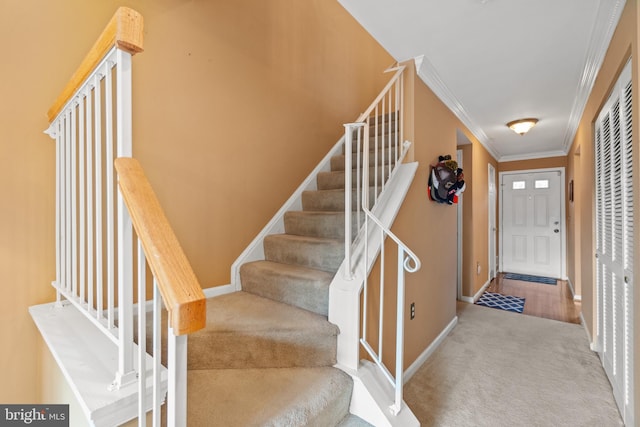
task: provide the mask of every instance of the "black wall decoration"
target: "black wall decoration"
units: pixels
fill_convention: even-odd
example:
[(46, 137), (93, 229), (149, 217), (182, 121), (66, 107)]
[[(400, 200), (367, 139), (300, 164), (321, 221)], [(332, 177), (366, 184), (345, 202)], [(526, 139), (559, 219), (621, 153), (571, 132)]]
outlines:
[(465, 184), (463, 170), (459, 168), (457, 162), (451, 159), (451, 155), (446, 155), (438, 157), (438, 162), (435, 166), (431, 165), (431, 170), (429, 175), (428, 196), (433, 201), (444, 204), (452, 204), (457, 203), (459, 197), (465, 189)]

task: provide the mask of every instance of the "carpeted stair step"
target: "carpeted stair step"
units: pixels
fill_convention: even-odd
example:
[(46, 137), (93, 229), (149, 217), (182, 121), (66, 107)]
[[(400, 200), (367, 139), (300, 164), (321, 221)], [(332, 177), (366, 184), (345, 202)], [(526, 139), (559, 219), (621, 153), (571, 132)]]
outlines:
[[(319, 190), (341, 189), (344, 188), (345, 182), (345, 170), (340, 171), (324, 172), (317, 173), (317, 186)], [(383, 178), (387, 177), (389, 173), (389, 166), (379, 166), (376, 174), (376, 168), (372, 167), (369, 168), (369, 185), (373, 186), (377, 180), (378, 185), (381, 185)], [(354, 188), (358, 185), (357, 176), (359, 171), (353, 170), (351, 174), (352, 176), (352, 188)]]
[(324, 316), (328, 316), (328, 308), (329, 286), (334, 274), (327, 272), (295, 265), (278, 263), (267, 261), (256, 261), (241, 265), (240, 274), (243, 291), (308, 310)]
[(352, 414), (348, 414), (338, 425), (337, 427), (374, 427), (369, 423), (362, 419)]
[(338, 328), (327, 321), (326, 317), (289, 305), (242, 291), (207, 299), (206, 328), (189, 335), (188, 369), (224, 369), (310, 367), (331, 366), (336, 363), (336, 339)]
[[(302, 236), (317, 237), (322, 237), (336, 239), (344, 239), (344, 211), (290, 211), (285, 213), (284, 217), (285, 233)], [(352, 216), (352, 238), (357, 234), (357, 220), (356, 216)]]
[[(396, 145), (396, 133), (393, 129), (390, 133), (380, 133), (376, 136), (375, 134), (371, 133), (369, 136), (369, 151), (374, 151), (376, 148), (375, 142), (377, 136), (378, 144), (378, 149), (381, 149), (380, 145), (384, 143), (385, 147), (389, 147), (389, 138), (391, 138), (391, 145), (392, 147)], [(355, 134), (352, 143), (352, 148), (351, 152), (354, 153), (358, 151), (362, 151), (362, 149), (358, 150), (357, 137)], [(347, 146), (343, 145), (342, 153), (344, 154), (346, 151), (346, 147)], [(399, 135), (397, 136), (398, 144), (402, 144), (399, 140)], [(362, 146), (362, 140), (361, 143)]]
[(330, 367), (317, 368), (200, 370), (188, 372), (188, 426), (215, 426), (234, 427), (257, 426), (309, 426), (326, 427), (339, 425), (348, 414), (353, 383), (349, 376), (338, 369)]
[[(302, 194), (302, 202), (303, 210), (308, 211), (344, 211), (345, 203), (344, 196), (344, 189), (333, 189), (329, 190), (304, 191)], [(375, 187), (370, 187), (369, 192), (369, 197), (370, 207), (373, 206), (375, 191)], [(358, 192), (354, 189), (352, 192), (352, 199), (354, 202), (352, 206), (353, 211), (357, 209), (357, 205), (355, 203)], [(381, 191), (380, 186), (377, 190)]]
[[(399, 114), (400, 113), (396, 110), (392, 110), (384, 114), (379, 114), (377, 115), (378, 121), (390, 121), (388, 120), (394, 121), (398, 118)], [(372, 121), (376, 119), (376, 115), (375, 114), (368, 117), (370, 121)]]
[[(343, 171), (345, 168), (345, 154), (334, 156), (330, 159), (331, 169), (333, 171)], [(385, 146), (384, 153), (382, 152), (382, 148), (378, 146), (378, 164), (382, 163), (383, 159), (385, 164), (389, 164), (389, 150), (387, 146)], [(370, 153), (368, 162), (370, 167), (375, 165), (376, 158), (374, 155), (375, 152), (371, 146), (370, 149)], [(354, 152), (351, 157), (352, 157), (352, 168), (356, 169), (357, 163), (357, 158), (358, 154)], [(395, 159), (397, 149), (396, 151), (395, 146), (391, 148), (391, 158)], [(384, 159), (382, 158), (384, 155)], [(362, 162), (362, 158), (360, 161)]]
[(263, 243), (264, 247), (265, 259), (269, 261), (288, 264), (293, 264), (335, 273), (344, 259), (344, 242), (339, 239), (333, 239), (314, 237), (300, 236), (285, 234), (266, 235)]

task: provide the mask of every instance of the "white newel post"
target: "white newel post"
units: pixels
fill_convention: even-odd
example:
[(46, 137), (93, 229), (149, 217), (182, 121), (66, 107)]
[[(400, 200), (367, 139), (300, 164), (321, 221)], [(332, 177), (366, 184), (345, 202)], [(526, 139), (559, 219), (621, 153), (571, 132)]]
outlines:
[[(118, 299), (119, 339), (119, 370), (116, 376), (117, 387), (136, 381), (137, 375), (134, 369), (133, 329), (133, 232), (131, 220), (122, 196), (120, 192), (116, 192), (117, 196), (118, 266)], [(132, 157), (131, 65), (131, 55), (119, 49), (116, 52), (116, 139), (117, 143), (116, 150), (116, 157)], [(112, 162), (108, 165), (109, 169), (114, 169)]]
[(168, 395), (167, 418), (169, 427), (181, 427), (186, 426), (187, 412), (187, 335), (176, 336), (171, 327), (169, 327), (168, 338), (168, 363), (169, 367), (168, 388), (169, 391)]

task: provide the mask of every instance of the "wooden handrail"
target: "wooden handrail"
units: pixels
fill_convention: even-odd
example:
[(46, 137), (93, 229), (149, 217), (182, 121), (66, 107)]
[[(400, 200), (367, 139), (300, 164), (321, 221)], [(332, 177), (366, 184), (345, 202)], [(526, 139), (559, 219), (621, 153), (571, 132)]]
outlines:
[(200, 285), (177, 239), (139, 162), (132, 158), (119, 158), (114, 161), (118, 175), (119, 187), (129, 211), (133, 225), (145, 251), (147, 261), (157, 281), (160, 292), (169, 313), (169, 322), (176, 335), (188, 334), (203, 328), (206, 320), (206, 300)]
[(88, 76), (111, 48), (115, 46), (133, 55), (143, 51), (143, 16), (135, 10), (125, 7), (119, 7), (102, 33), (71, 78), (62, 92), (48, 111), (47, 116), (49, 123), (53, 122), (64, 106)]

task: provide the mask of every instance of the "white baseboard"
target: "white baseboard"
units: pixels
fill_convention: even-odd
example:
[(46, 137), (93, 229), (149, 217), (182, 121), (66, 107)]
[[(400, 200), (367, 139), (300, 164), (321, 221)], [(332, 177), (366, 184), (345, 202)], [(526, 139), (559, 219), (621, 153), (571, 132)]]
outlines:
[(206, 298), (211, 298), (230, 293), (235, 292), (236, 290), (235, 286), (230, 284), (219, 286), (203, 289), (203, 292)]
[(467, 303), (474, 304), (480, 297), (484, 292), (491, 282), (490, 278), (480, 289), (473, 297), (462, 296), (460, 300)]
[(577, 295), (575, 292), (573, 284), (570, 278), (567, 277), (565, 280), (567, 280), (572, 297), (574, 302), (581, 302), (582, 298), (581, 299), (581, 295)]
[(580, 316), (580, 322), (584, 329), (587, 336), (588, 341), (590, 344), (590, 349), (595, 352), (599, 351), (598, 350), (597, 343), (594, 342), (592, 337), (586, 325), (586, 323), (582, 312), (581, 311), (579, 318)]
[(459, 317), (455, 316), (451, 321), (441, 332), (436, 338), (418, 358), (405, 370), (404, 375), (404, 383), (406, 383), (417, 371), (420, 368), (439, 346), (456, 325)]
[(566, 279), (572, 296), (575, 300), (575, 293), (574, 288), (572, 282), (570, 278), (568, 278)]

